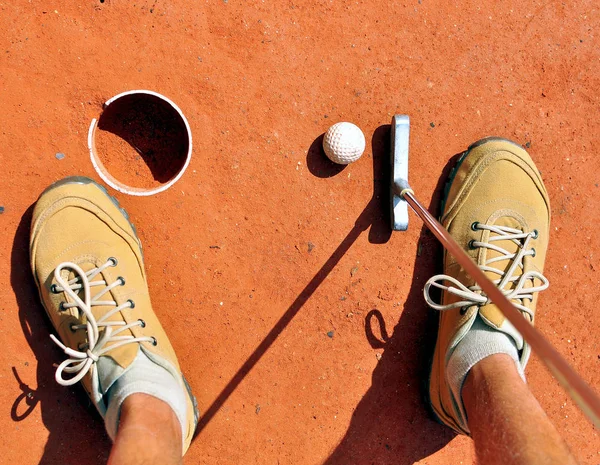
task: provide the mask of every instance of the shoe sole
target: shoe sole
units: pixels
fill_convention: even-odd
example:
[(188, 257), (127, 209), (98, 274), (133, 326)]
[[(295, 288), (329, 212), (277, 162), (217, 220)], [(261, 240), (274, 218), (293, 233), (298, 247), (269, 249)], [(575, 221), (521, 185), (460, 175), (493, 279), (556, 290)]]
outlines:
[[(140, 248), (143, 260), (144, 258), (142, 244), (138, 236), (136, 227), (132, 222), (128, 213), (120, 204), (116, 197), (110, 195), (106, 188), (89, 178), (82, 176), (69, 176), (52, 184), (43, 191), (41, 195), (42, 195), (56, 188), (69, 184), (79, 184), (83, 185), (92, 184), (96, 187), (101, 190), (102, 193), (110, 199), (130, 225), (134, 234), (134, 236)], [(195, 428), (194, 437), (200, 416), (197, 400), (193, 394), (190, 386), (185, 376), (181, 373), (186, 390), (192, 403), (193, 409)], [(49, 317), (48, 310), (44, 307)]]
[[(460, 168), (467, 155), (474, 149), (489, 142), (504, 142), (509, 143), (523, 150), (523, 147), (515, 142), (505, 138), (491, 136), (481, 139), (469, 146), (461, 155), (452, 169), (444, 186), (442, 198), (440, 202), (440, 222), (444, 214), (447, 200), (451, 187)], [(434, 409), (430, 394), (431, 376), (437, 345), (437, 331), (439, 331), (439, 322), (442, 314), (436, 311), (437, 315), (436, 342), (429, 358), (429, 373), (424, 390), (425, 404), (432, 418), (442, 425), (448, 426), (437, 414)]]

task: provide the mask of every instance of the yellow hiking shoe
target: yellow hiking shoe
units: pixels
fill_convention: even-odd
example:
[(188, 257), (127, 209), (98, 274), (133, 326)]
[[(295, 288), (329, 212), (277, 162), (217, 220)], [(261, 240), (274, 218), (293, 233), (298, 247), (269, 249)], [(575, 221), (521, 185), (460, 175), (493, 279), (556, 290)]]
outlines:
[(196, 402), (181, 372), (174, 350), (151, 306), (144, 267), (141, 245), (127, 214), (103, 188), (90, 179), (82, 177), (71, 177), (55, 183), (43, 192), (35, 207), (32, 220), (30, 244), (30, 257), (33, 274), (44, 306), (59, 337), (51, 336), (69, 358), (58, 366), (55, 379), (62, 385), (71, 385), (81, 381), (86, 391), (103, 417), (107, 415), (107, 393), (121, 375), (127, 372), (140, 355), (151, 370), (156, 367), (176, 390), (183, 413), (178, 414), (183, 433), (183, 454), (188, 449), (199, 417)]
[[(445, 198), (443, 202), (441, 223), (485, 273), (507, 296), (520, 311), (525, 319), (533, 324), (538, 293), (548, 287), (548, 281), (542, 274), (549, 237), (550, 209), (548, 196), (539, 172), (527, 152), (513, 141), (497, 138), (486, 138), (472, 145), (460, 158), (446, 186)], [(491, 328), (509, 335), (517, 347), (519, 369), (524, 368), (530, 355), (531, 348), (495, 305), (488, 302), (480, 288), (451, 255), (444, 251), (444, 274), (431, 277), (424, 289), (425, 298), (431, 307), (440, 311), (437, 339), (432, 362), (428, 391), (431, 407), (440, 422), (463, 434), (470, 434), (462, 400), (450, 386), (448, 380), (448, 362), (455, 349), (471, 328), (477, 318)], [(431, 298), (432, 288), (442, 289), (441, 304)]]

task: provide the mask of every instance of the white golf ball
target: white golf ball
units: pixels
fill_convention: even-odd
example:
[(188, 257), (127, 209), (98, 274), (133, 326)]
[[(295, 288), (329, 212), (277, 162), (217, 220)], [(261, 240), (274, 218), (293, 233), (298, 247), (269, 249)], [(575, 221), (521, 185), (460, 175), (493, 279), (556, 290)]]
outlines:
[(359, 127), (349, 122), (340, 122), (331, 126), (325, 134), (323, 141), (323, 148), (328, 158), (335, 163), (339, 164), (346, 165), (359, 159), (364, 152), (366, 143), (364, 134)]

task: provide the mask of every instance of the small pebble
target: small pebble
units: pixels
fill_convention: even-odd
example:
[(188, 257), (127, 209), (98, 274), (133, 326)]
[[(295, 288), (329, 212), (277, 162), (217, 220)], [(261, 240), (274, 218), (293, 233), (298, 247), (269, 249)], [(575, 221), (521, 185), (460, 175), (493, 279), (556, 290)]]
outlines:
[(258, 415), (261, 409), (260, 405), (258, 403), (255, 408), (255, 413)]
[(329, 338), (333, 338), (334, 334), (334, 331), (329, 331), (328, 333), (327, 331), (327, 335)]
[(56, 159), (60, 160), (64, 158), (65, 158), (65, 154), (63, 153), (58, 152), (58, 154), (57, 152), (55, 156), (56, 158)]
[(308, 251), (309, 253), (313, 251), (312, 250), (316, 247), (315, 246), (312, 242), (308, 242)]
[(3, 207), (5, 206), (0, 206), (0, 214), (4, 213), (5, 208)]
[(378, 361), (381, 360), (382, 356), (380, 353), (376, 353), (376, 357)]

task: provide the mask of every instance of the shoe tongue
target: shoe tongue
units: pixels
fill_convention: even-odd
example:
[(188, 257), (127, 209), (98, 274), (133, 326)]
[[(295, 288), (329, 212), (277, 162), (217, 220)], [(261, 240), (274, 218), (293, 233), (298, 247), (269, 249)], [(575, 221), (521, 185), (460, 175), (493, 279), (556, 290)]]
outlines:
[[(106, 353), (101, 359), (109, 357), (121, 367), (126, 368), (132, 363), (136, 356), (138, 351), (138, 344), (131, 344), (124, 345)], [(92, 313), (97, 320), (116, 307), (112, 305), (105, 305), (97, 306), (95, 305), (91, 307)], [(105, 289), (105, 285), (97, 285), (95, 286), (90, 286), (90, 299), (93, 300), (96, 295)], [(86, 273), (99, 266), (95, 263), (86, 262), (78, 264)], [(126, 322), (120, 311), (107, 318), (111, 322)], [(111, 291), (103, 294), (99, 299), (101, 301), (115, 301), (114, 297)], [(90, 284), (107, 279), (101, 272), (90, 280)], [(119, 333), (119, 336), (133, 336), (132, 332), (128, 330)], [(76, 278), (75, 274), (71, 272), (68, 277), (69, 280)], [(82, 288), (79, 292), (79, 296), (83, 301), (84, 295)], [(106, 282), (109, 285), (114, 281), (110, 280)], [(119, 326), (113, 326), (113, 332)], [(100, 330), (101, 335), (104, 330), (104, 328)]]
[(122, 366), (113, 359), (113, 357), (107, 356), (101, 356), (97, 362), (97, 370), (100, 388), (102, 395), (106, 395), (111, 386), (125, 373), (131, 368), (139, 350), (138, 344), (130, 344), (129, 346), (135, 349), (133, 360), (125, 367)]
[[(499, 308), (495, 304), (491, 303), (481, 307), (479, 311), (482, 321), (489, 326), (506, 334), (513, 338), (518, 349), (523, 350), (523, 337), (505, 317)], [(490, 243), (501, 248), (514, 255), (519, 252), (520, 246), (512, 240), (496, 240)], [(493, 225), (519, 229), (523, 227), (517, 220), (511, 217), (501, 217), (495, 221)], [(512, 264), (513, 260), (505, 259), (487, 265), (501, 271), (506, 272)], [(492, 259), (504, 255), (494, 249), (485, 249), (485, 257), (483, 262), (488, 262)], [(492, 280), (498, 280), (502, 275), (489, 271), (485, 271), (485, 275)], [(486, 240), (485, 235), (483, 241), (488, 243), (491, 238), (498, 237), (498, 233), (490, 232)], [(521, 275), (523, 271), (521, 267), (516, 267), (512, 275), (517, 277)], [(513, 289), (516, 284), (516, 280), (505, 285), (504, 289)], [(525, 287), (529, 287), (531, 283), (525, 283)]]
[[(512, 240), (508, 239), (504, 240), (498, 240), (499, 235), (494, 232), (489, 231), (485, 231), (483, 237), (483, 242), (487, 242), (505, 250), (511, 254), (518, 253), (520, 246)], [(501, 217), (494, 222), (493, 226), (509, 227), (515, 229), (522, 229), (522, 225), (515, 219), (511, 217)], [(503, 272), (507, 271), (513, 261), (509, 259), (504, 259), (487, 265)], [(485, 256), (483, 262), (487, 262), (503, 255), (501, 252), (492, 249), (484, 248)], [(485, 273), (490, 279), (494, 280), (498, 279), (501, 275), (487, 271)], [(517, 267), (514, 272), (514, 276), (520, 276), (522, 273), (521, 267)], [(507, 288), (512, 288), (512, 284), (507, 284)], [(489, 239), (494, 239), (491, 243)]]
[(510, 336), (514, 340), (516, 347), (520, 352), (523, 348), (524, 340), (520, 333), (516, 329), (509, 321), (495, 304), (491, 303), (481, 307), (479, 310), (479, 315), (482, 321), (489, 326)]

